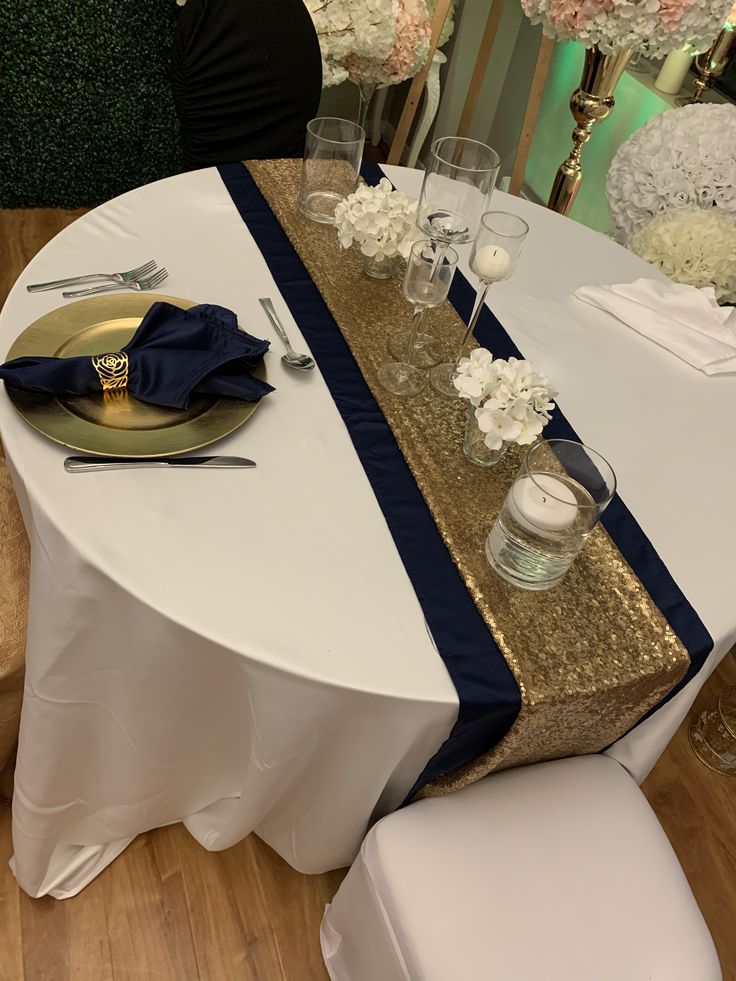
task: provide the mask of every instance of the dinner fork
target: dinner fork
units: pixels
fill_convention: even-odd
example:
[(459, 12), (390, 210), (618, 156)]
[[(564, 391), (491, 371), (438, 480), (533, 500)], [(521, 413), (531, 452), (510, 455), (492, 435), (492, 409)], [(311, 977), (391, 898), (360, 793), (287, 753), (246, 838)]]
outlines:
[(126, 289), (130, 289), (140, 291), (147, 291), (153, 289), (165, 281), (167, 277), (167, 270), (164, 268), (158, 270), (150, 277), (122, 283), (114, 283), (90, 288), (76, 291), (66, 291), (61, 294), (65, 298), (74, 298), (112, 291)]
[(151, 273), (155, 268), (157, 260), (150, 260), (142, 265), (126, 272), (112, 273), (101, 273), (82, 275), (44, 283), (32, 284), (25, 287), (30, 293), (50, 290), (66, 286), (102, 280), (111, 280), (122, 285), (135, 281)]

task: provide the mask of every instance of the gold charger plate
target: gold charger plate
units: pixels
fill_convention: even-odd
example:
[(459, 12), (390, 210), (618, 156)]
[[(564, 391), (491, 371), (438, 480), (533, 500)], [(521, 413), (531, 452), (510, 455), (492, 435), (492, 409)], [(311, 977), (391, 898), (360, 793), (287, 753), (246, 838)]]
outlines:
[[(188, 408), (181, 410), (144, 404), (123, 390), (82, 396), (49, 396), (6, 386), (7, 393), (16, 411), (30, 426), (57, 443), (90, 454), (133, 457), (166, 456), (194, 450), (207, 445), (231, 433), (250, 418), (260, 403), (206, 395), (194, 395)], [(165, 301), (185, 309), (195, 305), (193, 301), (162, 295), (148, 293), (104, 296), (81, 300), (50, 312), (25, 329), (11, 347), (6, 359), (28, 356), (70, 357), (119, 351), (130, 339), (153, 302)], [(265, 381), (265, 366), (262, 362), (252, 373)]]

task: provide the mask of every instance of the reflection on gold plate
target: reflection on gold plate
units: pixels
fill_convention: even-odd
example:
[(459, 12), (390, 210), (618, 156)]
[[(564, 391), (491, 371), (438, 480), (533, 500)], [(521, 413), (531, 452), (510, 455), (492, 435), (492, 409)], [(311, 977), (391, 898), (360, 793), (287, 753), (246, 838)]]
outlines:
[[(15, 409), (34, 429), (62, 445), (91, 454), (134, 457), (165, 456), (195, 450), (227, 435), (247, 421), (260, 403), (206, 395), (193, 395), (187, 409), (170, 409), (142, 403), (123, 389), (83, 396), (53, 396), (25, 391), (7, 386), (7, 393)], [(129, 342), (153, 302), (165, 301), (185, 309), (195, 305), (192, 301), (149, 293), (98, 297), (81, 300), (48, 313), (30, 326), (16, 339), (8, 354), (8, 360), (26, 356), (68, 357), (116, 352)], [(265, 380), (265, 365), (261, 363), (252, 373)]]

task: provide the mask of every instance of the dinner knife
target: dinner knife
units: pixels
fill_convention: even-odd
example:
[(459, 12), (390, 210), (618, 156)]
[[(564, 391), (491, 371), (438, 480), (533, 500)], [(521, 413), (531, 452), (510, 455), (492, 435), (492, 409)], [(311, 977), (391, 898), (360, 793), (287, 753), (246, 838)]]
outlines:
[(135, 469), (162, 468), (254, 468), (257, 464), (248, 458), (229, 456), (170, 457), (148, 458), (120, 458), (85, 456), (71, 456), (64, 460), (64, 469), (71, 473)]

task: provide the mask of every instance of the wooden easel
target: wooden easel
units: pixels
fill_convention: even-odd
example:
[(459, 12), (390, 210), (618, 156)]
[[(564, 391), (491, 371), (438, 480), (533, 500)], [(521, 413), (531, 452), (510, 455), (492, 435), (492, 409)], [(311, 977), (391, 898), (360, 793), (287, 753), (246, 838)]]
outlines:
[(505, 0), (492, 0), (484, 32), (481, 40), (458, 128), (457, 137), (467, 137), (474, 117), (477, 102), (483, 83), (505, 5)]
[(416, 114), (429, 70), (432, 63), (452, 0), (438, 0), (431, 22), (431, 35), (429, 51), (426, 61), (419, 72), (412, 81), (392, 143), (387, 162), (389, 164), (399, 164), (407, 141), (410, 129)]
[(520, 193), (523, 183), (528, 158), (535, 130), (549, 68), (556, 41), (543, 35), (541, 40), (534, 72), (528, 101), (512, 171), (509, 187), (509, 192), (516, 195)]
[[(554, 47), (554, 40), (543, 37), (540, 44), (510, 182), (509, 191), (517, 195), (521, 188)], [(399, 164), (404, 151), (411, 126), (414, 120), (426, 79), (449, 9), (451, 0), (438, 0), (432, 20), (430, 49), (427, 61), (412, 82), (392, 144), (388, 158), (388, 164)], [(505, 0), (493, 0), (478, 51), (456, 135), (466, 137), (470, 129), (505, 6)]]

